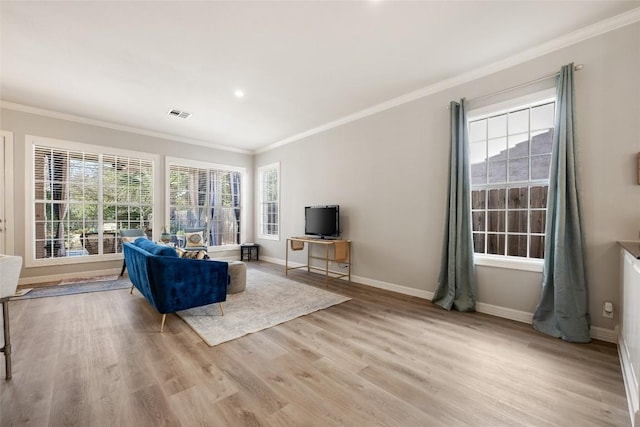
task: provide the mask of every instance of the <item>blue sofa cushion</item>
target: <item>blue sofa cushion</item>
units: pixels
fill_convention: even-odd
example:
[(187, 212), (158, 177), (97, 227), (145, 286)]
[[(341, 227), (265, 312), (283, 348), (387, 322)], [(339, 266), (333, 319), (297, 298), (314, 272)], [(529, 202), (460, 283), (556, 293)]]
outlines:
[(176, 257), (178, 256), (175, 249), (171, 247), (167, 246), (159, 245), (150, 240), (143, 238), (139, 238), (135, 240), (134, 244), (138, 247), (148, 252), (153, 255)]

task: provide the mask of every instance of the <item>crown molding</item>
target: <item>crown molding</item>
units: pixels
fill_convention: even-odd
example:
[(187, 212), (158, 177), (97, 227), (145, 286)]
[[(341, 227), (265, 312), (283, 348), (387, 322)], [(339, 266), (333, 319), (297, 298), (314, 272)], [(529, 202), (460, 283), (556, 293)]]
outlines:
[(178, 142), (195, 145), (226, 151), (245, 154), (255, 154), (252, 150), (241, 149), (209, 143), (205, 141), (191, 139), (165, 133), (147, 130), (105, 121), (74, 115), (16, 103), (0, 100), (0, 108), (18, 111), (58, 119), (116, 130)]
[(319, 133), (323, 132), (366, 117), (428, 96), (501, 71), (586, 40), (640, 21), (640, 7), (639, 7), (575, 31), (494, 63), (433, 84), (381, 103), (336, 120), (308, 130), (268, 145), (255, 151), (255, 153), (262, 153)]

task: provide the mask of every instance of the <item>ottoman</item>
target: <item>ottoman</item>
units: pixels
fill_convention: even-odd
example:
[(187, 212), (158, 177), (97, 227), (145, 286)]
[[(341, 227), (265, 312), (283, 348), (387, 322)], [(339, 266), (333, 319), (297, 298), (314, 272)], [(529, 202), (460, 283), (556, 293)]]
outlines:
[(245, 290), (246, 286), (246, 266), (244, 262), (238, 261), (228, 261), (228, 273), (230, 277), (230, 283), (227, 289), (227, 294), (233, 294), (241, 292)]

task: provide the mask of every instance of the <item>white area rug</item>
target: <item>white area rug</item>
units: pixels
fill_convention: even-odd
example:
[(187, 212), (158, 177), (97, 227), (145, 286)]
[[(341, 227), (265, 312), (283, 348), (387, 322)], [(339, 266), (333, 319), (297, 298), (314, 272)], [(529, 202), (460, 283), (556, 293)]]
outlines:
[(247, 286), (244, 292), (227, 296), (227, 301), (223, 303), (224, 311), (223, 317), (218, 304), (214, 304), (176, 312), (210, 347), (218, 344), (238, 338), (247, 334), (259, 331), (299, 317), (350, 300), (346, 297), (284, 278), (254, 270), (247, 270)]

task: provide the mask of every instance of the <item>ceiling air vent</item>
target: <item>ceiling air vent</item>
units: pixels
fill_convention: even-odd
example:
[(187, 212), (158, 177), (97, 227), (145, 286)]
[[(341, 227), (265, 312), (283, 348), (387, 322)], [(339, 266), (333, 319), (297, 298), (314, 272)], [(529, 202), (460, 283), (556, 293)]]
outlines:
[(168, 113), (168, 115), (184, 119), (189, 119), (187, 118), (191, 117), (192, 113), (190, 113), (174, 109), (171, 109)]

